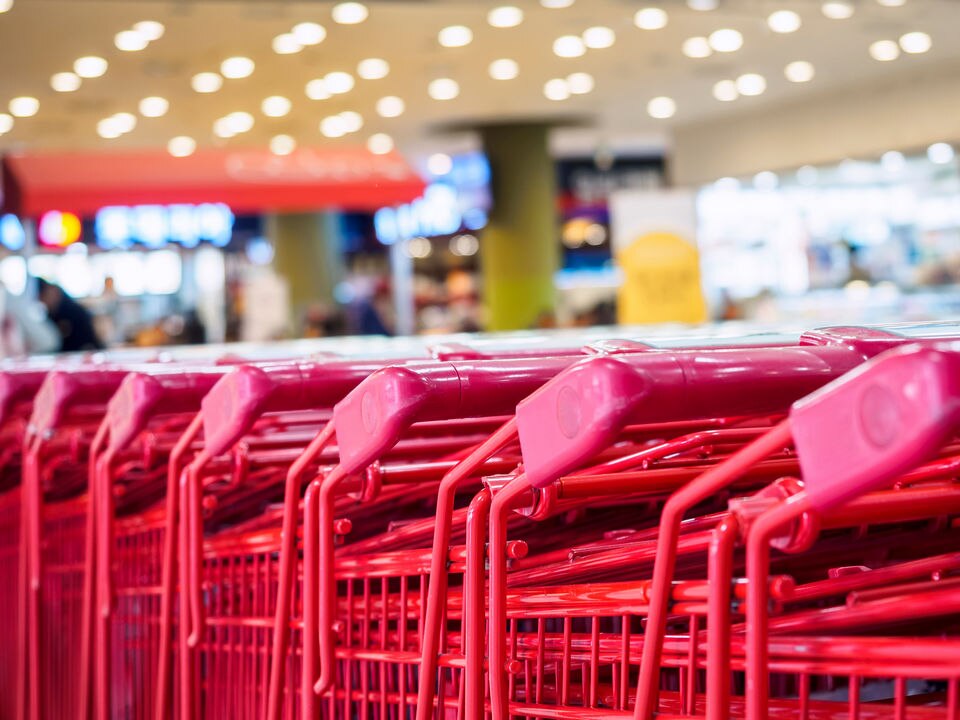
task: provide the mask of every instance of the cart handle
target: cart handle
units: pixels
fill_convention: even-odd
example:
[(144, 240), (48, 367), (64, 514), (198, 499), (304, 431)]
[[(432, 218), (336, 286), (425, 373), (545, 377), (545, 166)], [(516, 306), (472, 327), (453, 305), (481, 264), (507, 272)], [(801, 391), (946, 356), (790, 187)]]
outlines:
[(49, 371), (49, 369), (9, 369), (0, 371), (0, 425), (8, 418), (15, 404), (35, 396)]
[(133, 370), (144, 369), (143, 366), (120, 367), (115, 365), (95, 366), (90, 365), (68, 370), (59, 369), (49, 372), (44, 379), (34, 399), (34, 404), (28, 427), (28, 432), (44, 437), (53, 432), (64, 420), (73, 406), (84, 404), (105, 404), (116, 391), (125, 376)]

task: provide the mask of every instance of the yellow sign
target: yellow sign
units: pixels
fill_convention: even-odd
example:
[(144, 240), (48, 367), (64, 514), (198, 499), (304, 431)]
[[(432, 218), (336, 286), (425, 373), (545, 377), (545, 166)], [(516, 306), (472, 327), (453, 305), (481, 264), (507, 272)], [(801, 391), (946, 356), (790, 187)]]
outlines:
[(639, 237), (616, 255), (624, 274), (624, 281), (618, 293), (618, 321), (623, 324), (648, 324), (674, 322), (687, 323), (702, 323), (708, 319), (707, 307), (701, 288), (698, 250), (693, 245), (674, 233), (666, 232), (651, 232)]

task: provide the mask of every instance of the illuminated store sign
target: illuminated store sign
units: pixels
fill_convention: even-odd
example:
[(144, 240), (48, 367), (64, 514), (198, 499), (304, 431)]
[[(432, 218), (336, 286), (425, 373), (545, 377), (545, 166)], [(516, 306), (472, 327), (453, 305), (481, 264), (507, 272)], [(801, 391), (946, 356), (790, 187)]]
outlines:
[(66, 248), (80, 239), (82, 229), (80, 220), (74, 213), (55, 211), (50, 211), (41, 216), (38, 225), (37, 238), (42, 246)]
[(13, 214), (0, 215), (0, 244), (7, 249), (13, 251), (18, 251), (24, 248), (26, 238), (24, 229), (18, 217)]
[(169, 243), (177, 243), (187, 247), (195, 247), (202, 242), (208, 242), (221, 247), (229, 243), (233, 232), (234, 216), (229, 207), (222, 203), (207, 203), (198, 205), (145, 205), (129, 207), (121, 206), (105, 207), (98, 212), (95, 219), (95, 232), (98, 245), (105, 249), (124, 248), (137, 244), (157, 249)]

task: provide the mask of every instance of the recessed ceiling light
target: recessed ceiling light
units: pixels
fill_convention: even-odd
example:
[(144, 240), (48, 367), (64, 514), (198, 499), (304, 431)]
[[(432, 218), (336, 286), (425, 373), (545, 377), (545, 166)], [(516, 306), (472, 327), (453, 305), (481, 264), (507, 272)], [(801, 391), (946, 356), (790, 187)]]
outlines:
[(514, 27), (520, 24), (523, 20), (524, 16), (523, 12), (520, 8), (513, 6), (501, 6), (492, 9), (487, 16), (487, 21), (491, 26), (499, 28), (505, 28)]
[(0, 14), (7, 12), (13, 8), (14, 0), (0, 0)]
[(171, 139), (168, 143), (167, 148), (169, 153), (175, 157), (185, 157), (191, 155), (196, 149), (196, 142), (193, 138), (186, 136), (178, 136)]
[(897, 151), (887, 151), (881, 156), (880, 161), (881, 166), (884, 172), (892, 175), (899, 174), (906, 167), (906, 160), (903, 154)]
[(574, 4), (575, 0), (540, 0), (541, 6), (548, 9), (561, 9), (570, 7)]
[(738, 77), (736, 81), (736, 86), (739, 93), (744, 96), (756, 96), (762, 94), (766, 89), (766, 81), (764, 77), (756, 73), (747, 73)]
[(441, 46), (451, 48), (467, 46), (473, 40), (473, 34), (469, 27), (461, 25), (454, 25), (443, 28), (438, 34), (438, 41)]
[(104, 58), (97, 56), (85, 56), (77, 59), (74, 63), (74, 72), (82, 78), (88, 78), (88, 79), (100, 77), (105, 73), (108, 67), (108, 63)]
[(716, 9), (719, 5), (719, 0), (687, 0), (687, 5), (690, 9), (698, 11), (711, 11)]
[(722, 102), (731, 102), (736, 100), (739, 96), (739, 92), (735, 81), (727, 79), (715, 83), (712, 90), (714, 98)]
[(9, 111), (12, 116), (22, 118), (35, 116), (39, 109), (39, 100), (31, 96), (21, 96), (10, 99), (9, 106)]
[(639, 28), (645, 30), (655, 30), (664, 28), (668, 23), (668, 15), (663, 9), (655, 7), (643, 8), (637, 11), (634, 16), (634, 24)]
[(283, 156), (291, 154), (296, 147), (296, 141), (291, 135), (281, 134), (271, 138), (269, 142), (269, 148), (271, 152), (276, 155)]
[(344, 2), (334, 6), (332, 10), (332, 16), (334, 21), (340, 24), (358, 24), (367, 19), (369, 12), (366, 6), (358, 2)]
[(381, 155), (389, 153), (394, 149), (394, 141), (390, 136), (384, 133), (377, 133), (368, 138), (367, 143), (367, 147), (370, 152), (374, 154)]
[(320, 132), (325, 136), (329, 138), (338, 138), (343, 136), (347, 133), (343, 119), (338, 115), (333, 115), (324, 118), (320, 124)]
[(114, 122), (117, 129), (122, 133), (127, 133), (131, 131), (135, 128), (137, 121), (136, 117), (132, 113), (124, 112), (120, 112), (113, 115), (110, 119)]
[(723, 28), (715, 31), (710, 34), (708, 41), (713, 50), (726, 53), (738, 51), (743, 46), (743, 38), (741, 33), (735, 29)]
[(453, 163), (452, 159), (449, 155), (442, 153), (436, 153), (428, 157), (427, 164), (427, 168), (430, 173), (435, 176), (443, 176), (449, 174), (453, 167)]
[(116, 34), (114, 38), (114, 43), (117, 49), (127, 52), (136, 52), (144, 49), (149, 45), (149, 40), (144, 36), (134, 30), (124, 30)]
[(381, 116), (385, 118), (392, 118), (400, 116), (405, 110), (405, 103), (400, 97), (394, 96), (386, 96), (379, 99), (376, 104), (376, 112)]
[(702, 36), (694, 36), (685, 40), (682, 46), (682, 51), (685, 56), (692, 58), (704, 58), (710, 56), (713, 51), (707, 38)]
[(578, 72), (567, 76), (566, 81), (570, 94), (580, 95), (589, 93), (595, 88), (595, 81), (592, 75), (585, 72)]
[(869, 48), (869, 53), (872, 58), (881, 62), (887, 62), (895, 60), (900, 56), (900, 50), (898, 44), (891, 40), (880, 40), (871, 44)]
[(360, 77), (366, 80), (375, 80), (385, 78), (389, 73), (390, 67), (388, 62), (380, 58), (368, 58), (363, 60), (358, 64), (357, 73)]
[(457, 97), (460, 91), (459, 85), (455, 80), (448, 78), (439, 78), (430, 82), (428, 86), (428, 93), (430, 97), (436, 100), (451, 100)]
[(312, 46), (321, 43), (326, 37), (327, 33), (325, 28), (320, 24), (313, 22), (302, 22), (297, 24), (292, 28), (291, 32), (295, 39), (303, 46)]
[(659, 96), (650, 100), (647, 105), (647, 112), (652, 118), (659, 119), (667, 119), (673, 116), (676, 112), (676, 103), (672, 98), (664, 96)]
[(214, 122), (213, 129), (214, 134), (218, 137), (226, 139), (233, 138), (236, 134), (228, 117), (221, 117)]
[(906, 5), (906, 0), (876, 0), (881, 5), (887, 7), (900, 7)]
[(582, 38), (585, 46), (591, 49), (605, 49), (611, 47), (615, 42), (616, 37), (614, 32), (611, 28), (603, 26), (593, 26), (584, 31)]
[(342, 111), (339, 115), (344, 124), (344, 127), (347, 133), (351, 133), (359, 131), (363, 127), (364, 123), (362, 116), (358, 113), (354, 111)]
[(271, 43), (271, 47), (276, 54), (284, 55), (293, 54), (300, 52), (304, 46), (293, 33), (283, 33), (274, 37)]
[(81, 78), (73, 72), (61, 72), (53, 75), (50, 80), (51, 88), (57, 92), (72, 92), (77, 90), (81, 84)]
[(785, 68), (784, 73), (787, 80), (796, 83), (803, 83), (808, 82), (814, 78), (815, 74), (815, 68), (809, 61), (795, 61), (788, 64)]
[(768, 27), (774, 32), (784, 34), (795, 32), (801, 27), (802, 23), (800, 16), (795, 12), (791, 10), (779, 10), (772, 13), (767, 20)]
[(235, 111), (225, 116), (228, 126), (237, 134), (247, 132), (253, 128), (255, 122), (254, 117), (250, 113), (243, 111)]
[(929, 34), (922, 32), (910, 32), (901, 36), (899, 40), (899, 44), (903, 51), (909, 54), (921, 54), (930, 50), (932, 46), (932, 40)]
[(837, 20), (848, 19), (853, 16), (855, 9), (852, 3), (847, 0), (835, 0), (828, 2), (824, 2), (821, 7), (822, 14), (829, 19), (833, 19)]
[(255, 68), (255, 64), (253, 60), (247, 57), (240, 56), (236, 56), (225, 59), (221, 64), (220, 70), (223, 77), (230, 79), (240, 79), (248, 77), (252, 74)]
[(330, 98), (331, 94), (327, 88), (324, 79), (320, 78), (316, 78), (308, 82), (305, 87), (305, 93), (310, 100), (324, 100)]
[(517, 77), (519, 72), (519, 67), (517, 61), (510, 59), (504, 58), (493, 61), (490, 65), (488, 69), (490, 77), (496, 80), (511, 80)]
[(269, 96), (262, 101), (261, 106), (261, 110), (263, 114), (269, 117), (282, 117), (287, 115), (290, 111), (292, 104), (288, 98), (281, 96)]
[(763, 171), (756, 174), (753, 178), (753, 184), (756, 189), (770, 191), (776, 189), (779, 185), (779, 179), (776, 173), (769, 171)]
[(949, 144), (941, 142), (930, 145), (927, 150), (928, 159), (935, 164), (946, 164), (951, 162), (955, 156), (954, 148)]
[(572, 35), (565, 35), (556, 39), (553, 44), (553, 53), (559, 57), (570, 58), (580, 57), (585, 54), (586, 50), (583, 40), (580, 37)]
[(203, 72), (195, 75), (191, 78), (191, 86), (193, 90), (199, 93), (210, 93), (218, 91), (223, 86), (223, 79), (219, 74), (211, 72)]
[(8, 132), (13, 128), (14, 124), (14, 120), (12, 116), (8, 114), (4, 113), (0, 113), (0, 135), (4, 134)]
[(153, 118), (160, 117), (166, 114), (169, 107), (169, 103), (166, 98), (155, 96), (150, 96), (142, 99), (139, 104), (139, 111), (142, 116)]
[(343, 94), (348, 92), (353, 89), (355, 82), (353, 76), (348, 73), (341, 71), (336, 71), (325, 74), (324, 78), (324, 84), (328, 92), (335, 94)]
[(570, 90), (567, 81), (561, 78), (554, 78), (545, 83), (543, 91), (546, 98), (553, 101), (562, 101), (570, 98)]
[(98, 121), (96, 129), (99, 136), (105, 139), (115, 139), (119, 137), (123, 134), (120, 130), (114, 118), (105, 118)]
[(150, 42), (160, 39), (165, 34), (165, 26), (160, 22), (151, 20), (139, 21), (133, 25), (133, 30), (138, 33)]

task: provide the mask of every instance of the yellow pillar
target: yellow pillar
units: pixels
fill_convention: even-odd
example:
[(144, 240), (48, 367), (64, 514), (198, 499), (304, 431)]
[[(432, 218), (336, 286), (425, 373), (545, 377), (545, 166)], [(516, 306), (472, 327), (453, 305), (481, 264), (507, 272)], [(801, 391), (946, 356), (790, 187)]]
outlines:
[(288, 282), (293, 326), (299, 330), (302, 326), (305, 308), (317, 302), (331, 308), (335, 306), (333, 291), (344, 275), (344, 267), (339, 214), (331, 212), (316, 213), (271, 214), (267, 219), (267, 234), (275, 248), (273, 267)]
[(554, 274), (558, 268), (559, 250), (557, 238), (556, 193), (555, 167), (548, 150), (548, 125), (539, 123), (484, 126), (480, 131), (491, 167), (493, 206), (481, 245), (481, 265), (487, 328), (494, 331), (532, 328), (542, 315), (553, 315), (555, 304)]

